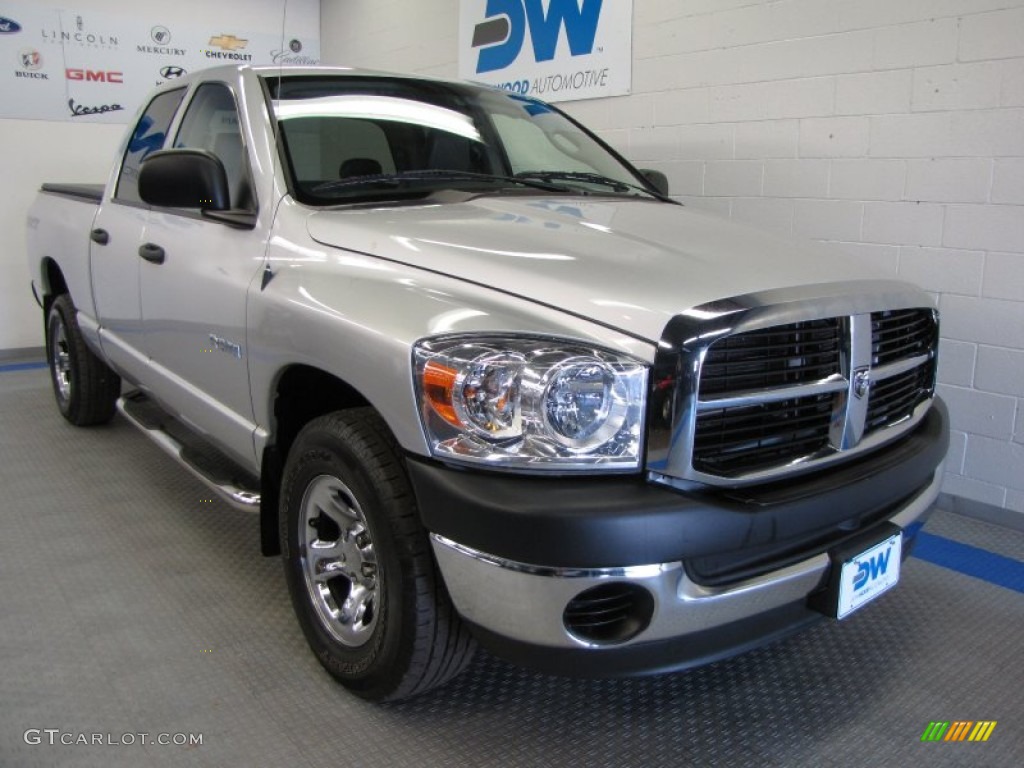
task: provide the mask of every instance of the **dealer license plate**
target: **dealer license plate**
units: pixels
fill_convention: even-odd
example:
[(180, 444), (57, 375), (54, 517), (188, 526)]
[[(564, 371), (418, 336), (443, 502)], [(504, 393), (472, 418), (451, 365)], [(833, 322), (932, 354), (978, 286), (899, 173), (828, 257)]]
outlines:
[(837, 609), (837, 618), (842, 619), (885, 592), (898, 582), (900, 570), (902, 534), (895, 534), (842, 564), (842, 568)]

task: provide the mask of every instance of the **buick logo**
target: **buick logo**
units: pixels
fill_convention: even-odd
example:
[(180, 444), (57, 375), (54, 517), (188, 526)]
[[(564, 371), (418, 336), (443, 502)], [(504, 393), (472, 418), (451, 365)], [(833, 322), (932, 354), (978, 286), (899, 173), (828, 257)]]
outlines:
[(160, 73), (161, 77), (168, 79), (173, 79), (178, 78), (186, 74), (186, 71), (183, 67), (171, 65), (161, 68)]
[(871, 386), (871, 374), (870, 369), (866, 368), (855, 370), (853, 384), (853, 392), (856, 398), (862, 399), (869, 394)]
[(19, 53), (22, 68), (26, 70), (33, 71), (40, 69), (43, 64), (42, 56), (37, 50), (31, 49), (25, 49)]
[(167, 45), (171, 40), (171, 33), (167, 27), (158, 25), (153, 27), (151, 30), (151, 39), (159, 45)]
[(0, 34), (13, 34), (21, 31), (21, 26), (15, 21), (9, 18), (4, 17), (0, 17)]

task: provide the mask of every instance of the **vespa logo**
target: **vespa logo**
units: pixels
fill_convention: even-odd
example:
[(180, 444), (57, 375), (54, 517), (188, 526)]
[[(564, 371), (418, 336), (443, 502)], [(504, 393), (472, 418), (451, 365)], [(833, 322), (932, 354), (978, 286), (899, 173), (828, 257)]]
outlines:
[(564, 27), (571, 56), (592, 54), (602, 7), (602, 0), (549, 0), (546, 14), (542, 0), (487, 0), (485, 20), (474, 28), (472, 47), (480, 49), (476, 70), (477, 74), (503, 69), (513, 64), (520, 55), (528, 27), (536, 63), (554, 59), (561, 31)]
[(179, 66), (169, 65), (171, 66), (165, 66), (160, 69), (160, 76), (166, 79), (176, 79), (186, 74), (186, 70)]
[(99, 71), (79, 69), (66, 69), (66, 78), (73, 81), (102, 82), (116, 84), (123, 84), (123, 73), (114, 71)]

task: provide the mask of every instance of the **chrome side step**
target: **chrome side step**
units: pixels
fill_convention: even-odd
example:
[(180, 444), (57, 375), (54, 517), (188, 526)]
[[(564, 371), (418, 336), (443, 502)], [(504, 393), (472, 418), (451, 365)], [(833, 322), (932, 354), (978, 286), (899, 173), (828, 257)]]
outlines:
[(222, 454), (206, 441), (164, 411), (146, 395), (136, 390), (122, 396), (117, 402), (117, 408), (127, 420), (139, 429), (168, 454), (233, 508), (258, 513), (261, 499), (258, 480)]

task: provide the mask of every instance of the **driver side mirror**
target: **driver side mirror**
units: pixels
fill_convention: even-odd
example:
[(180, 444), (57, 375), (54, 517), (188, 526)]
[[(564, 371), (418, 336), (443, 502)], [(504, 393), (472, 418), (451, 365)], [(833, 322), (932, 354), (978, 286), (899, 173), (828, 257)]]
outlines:
[(640, 169), (640, 172), (649, 183), (660, 193), (665, 196), (669, 196), (669, 183), (666, 174), (660, 171), (651, 169)]
[(203, 211), (224, 211), (230, 209), (229, 191), (226, 171), (220, 159), (209, 151), (193, 149), (171, 149), (151, 153), (141, 164), (138, 181), (138, 189), (141, 199), (147, 204), (160, 207), (197, 208)]

